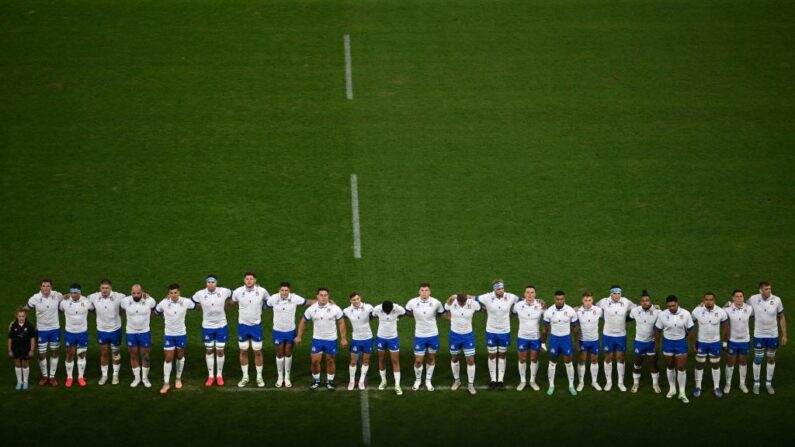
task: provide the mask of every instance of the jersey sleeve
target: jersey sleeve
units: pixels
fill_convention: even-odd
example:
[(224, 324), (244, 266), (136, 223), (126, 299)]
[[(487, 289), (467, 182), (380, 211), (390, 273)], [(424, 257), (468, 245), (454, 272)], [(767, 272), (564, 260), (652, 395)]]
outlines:
[(190, 309), (195, 309), (197, 304), (194, 301), (190, 300), (185, 300), (187, 308)]
[(162, 315), (163, 313), (162, 302), (156, 305), (154, 309), (155, 311), (158, 315)]
[(778, 300), (777, 309), (777, 314), (779, 315), (783, 313), (783, 303), (781, 299)]
[(298, 301), (298, 305), (302, 306), (306, 306), (307, 302), (307, 299), (303, 297), (299, 296), (296, 295), (295, 297)]
[(310, 309), (312, 308), (307, 308), (304, 313), (303, 318), (308, 321), (311, 319), (310, 316)]
[(344, 317), (344, 314), (341, 308), (337, 307), (337, 311), (335, 316), (335, 320), (339, 321), (340, 320)]
[(274, 307), (276, 303), (274, 297), (275, 296), (270, 296), (265, 300), (264, 301), (264, 305), (267, 307)]
[(414, 308), (414, 300), (412, 299), (406, 304), (405, 308), (406, 312), (413, 312)]
[(148, 305), (150, 309), (154, 309), (157, 305), (157, 303), (153, 298), (149, 297), (149, 301)]
[(397, 304), (394, 304), (393, 309), (393, 311), (396, 311), (399, 316), (405, 315), (407, 311), (406, 310), (405, 308)]
[(695, 325), (694, 320), (693, 322), (692, 314), (689, 314), (687, 320), (687, 329), (688, 331), (692, 329)]
[(574, 312), (572, 317), (570, 321), (571, 324), (574, 324), (579, 322), (578, 312)]
[(191, 302), (192, 301), (196, 304), (200, 304), (199, 297), (200, 292), (196, 292), (191, 298)]
[(451, 308), (450, 304), (446, 303), (445, 302), (444, 307), (445, 311), (449, 311), (448, 312), (452, 309)]
[(444, 314), (446, 311), (445, 307), (440, 303), (442, 302), (438, 302), (439, 304), (437, 308), (437, 314)]
[(27, 307), (31, 309), (35, 309), (35, 296), (31, 296), (27, 302)]
[(64, 301), (60, 301), (58, 304), (58, 308), (60, 311), (64, 311), (64, 303), (65, 303)]
[(660, 319), (661, 313), (657, 318), (656, 323), (655, 321), (654, 327), (659, 330), (662, 330), (663, 328), (662, 321), (661, 317)]
[(543, 315), (543, 320), (545, 324), (549, 324), (550, 322), (550, 320), (549, 311), (545, 311)]
[(232, 301), (237, 302), (239, 302), (239, 294), (237, 290), (233, 292), (231, 296)]
[[(478, 302), (474, 302), (473, 305), (474, 306), (476, 311), (480, 311), (482, 309), (482, 305)], [(512, 307), (513, 309), (513, 306)]]

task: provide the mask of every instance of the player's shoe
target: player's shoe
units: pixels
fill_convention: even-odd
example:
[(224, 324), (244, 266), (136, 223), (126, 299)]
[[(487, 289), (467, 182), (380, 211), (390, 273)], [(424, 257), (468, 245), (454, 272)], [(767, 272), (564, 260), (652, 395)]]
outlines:
[(87, 384), (86, 380), (82, 377), (78, 377), (77, 381), (79, 386), (81, 387), (85, 387)]
[(378, 387), (378, 390), (384, 390), (387, 388), (388, 384), (386, 380), (382, 380)]
[(16, 384), (15, 390), (20, 391), (23, 389), (23, 384), (21, 383), (17, 383), (17, 386)]
[(141, 382), (142, 381), (138, 378), (136, 378), (131, 382), (130, 387), (133, 388), (137, 387)]
[(516, 389), (518, 391), (523, 391), (525, 388), (527, 384), (526, 382), (520, 382)]
[(316, 390), (320, 388), (320, 383), (319, 381), (315, 381), (309, 386), (309, 390)]
[(401, 386), (398, 384), (396, 384), (394, 388), (395, 391), (398, 396), (402, 395), (403, 393)]
[(27, 383), (23, 383), (21, 389), (24, 391), (28, 390), (28, 388), (29, 388)]
[(727, 383), (724, 387), (723, 390), (724, 394), (729, 394), (731, 390), (731, 385)]
[(116, 385), (119, 384), (119, 378), (118, 374), (114, 374), (112, 377), (111, 382), (112, 385)]
[(421, 385), (421, 380), (415, 380), (415, 381), (412, 387), (412, 390), (415, 391), (419, 390), (419, 389)]
[(602, 387), (597, 383), (599, 382), (592, 382), (592, 387), (597, 391), (602, 391)]
[(633, 385), (631, 389), (631, 393), (637, 393), (639, 390), (639, 383), (633, 383)]
[(660, 384), (653, 384), (653, 389), (656, 394), (660, 394), (662, 391), (659, 385)]
[(492, 391), (496, 389), (497, 383), (498, 382), (492, 381), (491, 381), (488, 386), (488, 389)]
[(496, 386), (496, 390), (499, 391), (505, 391), (506, 389), (504, 382), (497, 382)]
[(749, 391), (749, 390), (745, 384), (746, 383), (740, 383), (739, 388), (742, 392), (747, 394)]
[(723, 397), (723, 391), (719, 388), (714, 388), (713, 393), (716, 397), (721, 398)]
[(773, 395), (775, 394), (775, 391), (772, 385), (772, 383), (768, 382), (766, 385), (766, 391), (767, 389), (768, 394)]
[(244, 377), (238, 382), (237, 386), (241, 388), (245, 387), (247, 386), (249, 382), (249, 378), (248, 377)]
[(48, 381), (50, 385), (54, 387), (58, 386), (58, 382), (56, 378), (54, 377), (50, 377)]
[(582, 392), (584, 389), (584, 382), (580, 381), (577, 386), (576, 388), (577, 392)]
[(224, 386), (224, 380), (222, 376), (217, 376), (216, 379), (216, 385), (219, 386)]
[(355, 386), (355, 381), (350, 381), (347, 387), (348, 391), (350, 391), (354, 390)]
[(577, 395), (577, 391), (576, 391), (575, 387), (569, 387), (568, 389), (570, 393), (572, 396), (576, 396)]
[(676, 396), (677, 393), (675, 388), (673, 387), (671, 387), (666, 395), (667, 398), (671, 398), (675, 396)]
[(214, 377), (208, 377), (205, 382), (204, 386), (206, 387), (210, 387), (213, 386), (215, 379)]
[(759, 382), (754, 382), (753, 387), (753, 393), (757, 395), (761, 394), (760, 393), (760, 386)]
[(258, 389), (259, 388), (261, 388), (265, 387), (265, 383), (263, 378), (262, 376), (258, 376), (256, 380)]
[(275, 386), (277, 388), (281, 388), (284, 384), (284, 378), (281, 376), (279, 376), (276, 381)]
[[(103, 376), (99, 379), (98, 384), (99, 385), (101, 386), (106, 384), (108, 380), (108, 376)], [(41, 382), (40, 383), (41, 385)]]
[(475, 387), (474, 384), (470, 383), (467, 388), (468, 392), (472, 395), (478, 394)]
[(159, 392), (161, 393), (159, 394), (165, 394), (169, 391), (170, 387), (170, 385), (166, 384), (164, 384), (161, 388)]
[(178, 378), (175, 382), (175, 388), (177, 389), (181, 389), (183, 386), (182, 381), (179, 379)]
[(680, 393), (678, 398), (679, 398), (680, 401), (686, 404), (690, 402), (689, 401), (685, 394), (686, 393)]
[(293, 386), (291, 381), (289, 377), (285, 377), (284, 381), (284, 385), (286, 388), (290, 388)]
[(44, 376), (43, 378), (42, 376), (38, 383), (41, 386), (43, 386), (47, 384), (48, 382), (48, 377)]
[(333, 381), (327, 381), (326, 385), (326, 389), (329, 391), (335, 391), (335, 389), (336, 389), (334, 384)]
[(360, 381), (358, 384), (358, 389), (363, 391), (364, 390), (366, 389), (366, 383), (364, 381)]
[(623, 383), (619, 382), (618, 385), (618, 389), (622, 392), (626, 392), (627, 390), (626, 386)]
[(425, 386), (428, 392), (429, 391), (434, 391), (434, 388), (431, 381), (430, 380), (426, 380), (425, 382)]
[(455, 391), (459, 389), (461, 385), (461, 384), (460, 380), (455, 380), (451, 387), (451, 391)]
[(65, 380), (64, 386), (68, 388), (72, 387), (73, 383), (73, 378), (70, 377)]
[(612, 387), (612, 382), (608, 381), (603, 388), (605, 392), (607, 392), (611, 391)]
[(540, 389), (539, 385), (537, 385), (537, 383), (533, 381), (531, 381), (530, 383), (529, 381), (529, 386), (535, 391), (539, 391)]
[(152, 385), (150, 381), (149, 381), (147, 377), (143, 377), (142, 380), (142, 382), (145, 388), (150, 388)]
[(698, 397), (697, 398), (701, 396), (701, 389), (700, 387), (696, 387), (693, 391), (692, 393), (694, 397)]
[(550, 396), (554, 394), (555, 388), (554, 386), (550, 386), (548, 389), (547, 394), (548, 395)]

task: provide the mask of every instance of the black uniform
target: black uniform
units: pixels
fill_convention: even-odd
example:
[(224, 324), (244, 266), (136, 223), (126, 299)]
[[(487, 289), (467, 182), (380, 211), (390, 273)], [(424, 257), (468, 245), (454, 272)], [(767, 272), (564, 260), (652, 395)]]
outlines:
[(29, 356), (31, 348), (31, 340), (36, 338), (37, 334), (34, 325), (29, 321), (27, 319), (24, 325), (20, 326), (18, 322), (14, 321), (10, 330), (8, 338), (12, 340), (12, 353), (14, 358), (17, 359), (29, 360)]

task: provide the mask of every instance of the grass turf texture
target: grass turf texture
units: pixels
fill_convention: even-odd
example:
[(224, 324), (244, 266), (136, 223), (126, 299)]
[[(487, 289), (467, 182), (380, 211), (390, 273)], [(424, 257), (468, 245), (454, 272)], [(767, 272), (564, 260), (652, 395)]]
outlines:
[[(458, 290), (485, 291), (491, 278), (503, 276), (512, 292), (532, 281), (547, 301), (556, 288), (567, 290), (572, 304), (585, 288), (604, 294), (610, 283), (620, 282), (633, 300), (647, 287), (658, 302), (673, 292), (691, 309), (708, 288), (725, 300), (735, 286), (753, 292), (758, 279), (771, 279), (789, 314), (795, 286), (793, 271), (793, 51), (795, 3), (780, 1), (362, 1), (179, 1), (65, 2), (13, 0), (0, 4), (0, 95), (2, 191), (0, 314), (7, 317), (37, 289), (40, 277), (52, 276), (59, 291), (75, 280), (92, 292), (101, 277), (110, 277), (120, 292), (139, 280), (159, 299), (170, 281), (182, 283), (185, 296), (202, 287), (205, 273), (217, 272), (224, 287), (238, 286), (244, 269), (255, 269), (270, 292), (285, 278), (305, 297), (324, 284), (341, 304), (353, 288), (373, 304), (388, 297), (404, 304), (426, 279), (440, 298)], [(541, 393), (413, 393), (369, 392), (373, 445), (540, 441), (566, 442), (642, 439), (649, 444), (669, 443), (672, 428), (677, 438), (740, 442), (755, 438), (761, 423), (767, 436), (784, 436), (793, 417), (793, 353), (789, 346), (779, 351), (775, 397), (731, 394), (720, 401), (708, 394), (687, 406), (652, 393), (646, 371), (640, 395), (586, 391), (574, 399), (564, 393), (565, 369), (558, 368), (558, 394), (551, 399)], [(153, 390), (129, 389), (128, 354), (123, 355), (122, 385), (101, 387), (92, 316), (87, 389), (41, 388), (15, 393), (11, 365), (0, 377), (2, 443), (20, 436), (35, 443), (84, 444), (76, 430), (122, 445), (140, 444), (128, 428), (146, 430), (146, 439), (209, 445), (243, 439), (345, 445), (361, 443), (359, 393), (234, 393), (200, 387), (206, 373), (199, 339), (200, 313), (190, 316), (186, 390), (161, 397)], [(364, 259), (352, 259), (349, 174), (359, 174)], [(354, 101), (345, 101), (342, 35), (352, 35)], [(403, 387), (410, 387), (412, 320), (401, 324)], [(158, 387), (162, 372), (162, 319), (153, 320), (153, 383)], [(450, 384), (446, 321), (439, 321), (443, 347), (434, 378), (437, 385)], [(293, 373), (296, 387), (309, 383), (308, 345), (296, 351)], [(476, 317), (479, 384), (487, 383), (483, 316)], [(240, 373), (235, 342), (227, 346), (227, 391), (233, 389)], [(273, 348), (265, 348), (267, 386), (274, 382)], [(508, 356), (507, 384), (517, 383), (514, 350)], [(338, 358), (338, 383), (347, 382), (347, 352)], [(230, 333), (236, 335), (236, 312), (229, 313)], [(370, 368), (370, 387), (377, 385), (377, 368)], [(546, 385), (545, 356), (538, 377)], [(271, 312), (263, 322), (269, 340)]]

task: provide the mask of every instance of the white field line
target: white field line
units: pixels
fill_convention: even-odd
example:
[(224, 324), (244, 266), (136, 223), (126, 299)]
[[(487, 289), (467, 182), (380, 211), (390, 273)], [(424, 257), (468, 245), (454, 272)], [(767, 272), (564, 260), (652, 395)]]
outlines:
[(353, 254), (354, 258), (359, 259), (361, 258), (361, 243), (360, 222), (359, 209), (358, 186), (357, 174), (351, 174), (351, 195), (352, 217), (353, 245)]
[(369, 407), (369, 392), (366, 388), (360, 395), (361, 407), (362, 431), (362, 439), (363, 445), (368, 446), (371, 444), (370, 420)]
[[(324, 386), (317, 390), (309, 390), (306, 385), (295, 385), (291, 388), (277, 388), (271, 387), (259, 388), (250, 386), (243, 388), (239, 388), (234, 385), (226, 387), (215, 387), (215, 390), (222, 392), (231, 392), (258, 393), (277, 392), (288, 393), (305, 392), (326, 393)], [(369, 388), (362, 392), (357, 389), (350, 391), (344, 388), (340, 387), (335, 392), (352, 393), (361, 393), (363, 396), (369, 392)], [(419, 393), (427, 393), (428, 391), (423, 388), (417, 391), (412, 391), (410, 385), (403, 388), (404, 394)], [(375, 391), (380, 394), (394, 394), (394, 389), (392, 384), (387, 389)], [(433, 388), (436, 391), (450, 392), (450, 386), (438, 386)], [(461, 385), (463, 386), (455, 392), (466, 394), (466, 385)], [(489, 386), (476, 386), (476, 390), (487, 390)], [(197, 387), (193, 390), (200, 391), (205, 387)], [(173, 391), (178, 393), (181, 391)]]
[(352, 67), (350, 35), (346, 34), (344, 36), (344, 46), (345, 68), (346, 93), (346, 97), (349, 101), (353, 99)]

